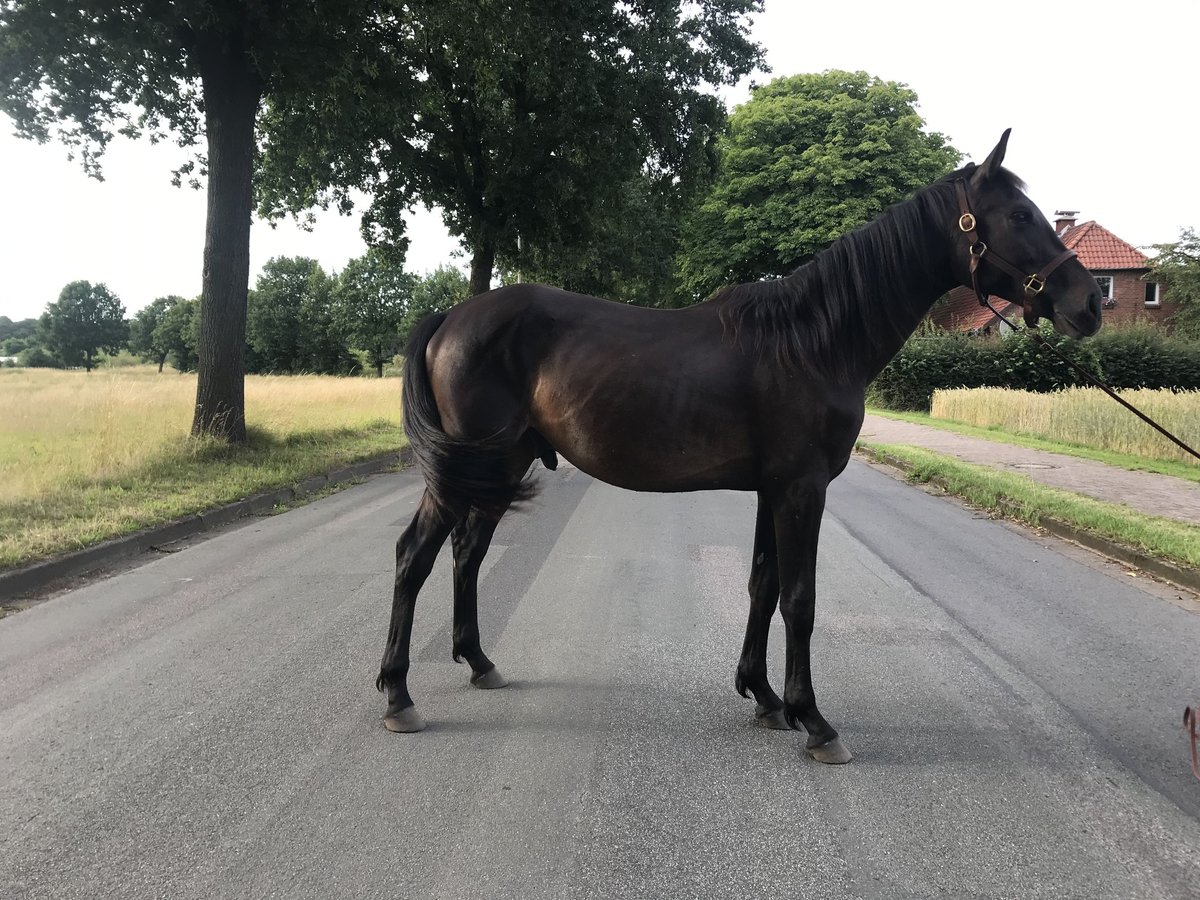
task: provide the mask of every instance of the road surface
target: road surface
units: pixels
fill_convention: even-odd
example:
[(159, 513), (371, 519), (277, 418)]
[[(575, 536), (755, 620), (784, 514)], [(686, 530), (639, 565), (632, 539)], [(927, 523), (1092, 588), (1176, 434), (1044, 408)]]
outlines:
[[(247, 525), (0, 621), (0, 897), (695, 898), (1179, 898), (1200, 896), (1200, 782), (1190, 776), (1180, 718), (1185, 704), (1200, 702), (1200, 606), (1062, 544), (998, 523), (855, 462), (832, 489), (823, 533), (814, 662), (821, 707), (858, 758), (848, 767), (821, 767), (802, 754), (803, 734), (762, 730), (731, 685), (744, 625), (754, 499), (741, 494), (639, 495), (611, 489), (572, 469), (546, 474), (540, 501), (502, 524), (480, 580), (484, 646), (513, 684), (504, 691), (476, 691), (449, 657), (449, 558), (444, 554), (419, 601), (410, 688), (431, 727), (417, 736), (386, 733), (373, 681), (387, 624), (393, 544), (420, 494), (414, 472), (380, 477), (313, 504)], [(777, 690), (783, 655), (777, 619), (770, 653)]]

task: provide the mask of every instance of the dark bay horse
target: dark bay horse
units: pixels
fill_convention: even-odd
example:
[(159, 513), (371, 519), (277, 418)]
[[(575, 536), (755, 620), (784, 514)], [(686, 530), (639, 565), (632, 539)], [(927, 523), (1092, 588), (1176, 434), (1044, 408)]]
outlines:
[[(1078, 338), (1095, 333), (1101, 320), (1099, 287), (1025, 195), (1020, 181), (1002, 167), (1008, 131), (984, 162), (952, 172), (843, 238), (786, 278), (727, 287), (705, 303), (677, 311), (633, 307), (536, 285), (515, 285), (480, 295), (420, 323), (407, 349), (403, 388), (405, 428), (427, 484), (413, 520), (399, 540), (391, 622), (377, 685), (387, 692), (386, 728), (406, 732), (424, 728), (406, 686), (415, 599), (447, 537), (453, 546), (453, 658), (469, 662), (476, 686), (499, 687), (506, 683), (481, 648), (477, 612), (477, 576), (498, 521), (510, 505), (532, 494), (525, 475), (535, 458), (554, 468), (559, 454), (601, 481), (631, 490), (664, 492), (727, 489), (758, 492), (758, 509), (749, 589), (751, 609), (734, 685), (741, 694), (753, 693), (758, 720), (771, 727), (806, 728), (808, 753), (821, 762), (844, 763), (852, 757), (817, 707), (810, 668), (818, 537), (828, 483), (845, 469), (864, 416), (864, 392), (939, 296), (960, 283), (1022, 304), (1027, 323), (1045, 316), (1061, 332)], [(767, 681), (766, 654), (769, 623), (778, 605), (785, 630), (787, 652), (782, 699)]]

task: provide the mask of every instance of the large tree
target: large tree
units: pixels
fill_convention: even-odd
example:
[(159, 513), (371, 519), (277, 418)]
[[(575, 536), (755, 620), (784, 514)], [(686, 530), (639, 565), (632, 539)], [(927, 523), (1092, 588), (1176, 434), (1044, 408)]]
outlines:
[(250, 297), (248, 324), (248, 371), (260, 373), (291, 373), (348, 374), (359, 366), (346, 347), (334, 303), (334, 281), (314, 259), (300, 257), (276, 257), (266, 262)]
[(470, 296), (470, 284), (466, 276), (459, 270), (446, 264), (416, 279), (399, 328), (399, 343), (402, 350), (406, 346), (413, 330), (420, 321), (430, 314), (447, 311)]
[[(295, 129), (266, 159), (270, 188), (263, 210), (277, 214), (335, 201), (345, 208), (355, 187), (373, 193), (374, 201), (363, 223), (369, 242), (399, 243), (404, 213), (416, 203), (440, 207), (448, 228), (471, 252), (471, 293), (488, 290), (497, 261), (518, 269), (537, 248), (582, 246), (598, 232), (600, 204), (641, 172), (665, 185), (684, 177), (706, 160), (712, 139), (724, 120), (724, 106), (708, 89), (735, 81), (760, 62), (760, 49), (747, 39), (748, 15), (761, 8), (761, 0), (661, 0), (633, 3), (596, 0), (580, 3), (547, 3), (536, 0), (409, 0), (405, 21), (393, 20), (385, 53), (410, 63), (372, 69), (353, 103), (322, 103), (320, 116), (307, 115), (283, 101), (271, 103), (274, 127)], [(387, 73), (419, 76), (402, 84), (419, 101), (415, 118), (397, 105), (398, 91), (387, 84)]]
[(163, 347), (171, 364), (180, 373), (195, 371), (198, 365), (197, 346), (197, 338), (199, 326), (200, 302), (199, 298), (179, 300), (168, 307), (161, 316), (154, 329), (153, 342)]
[(755, 89), (750, 99), (734, 111), (720, 146), (721, 161), (715, 187), (687, 223), (680, 265), (684, 287), (698, 300), (723, 284), (786, 275), (846, 232), (866, 222), (919, 187), (952, 170), (961, 157), (941, 133), (928, 133), (916, 109), (917, 95), (904, 85), (875, 78), (864, 72), (830, 71), (779, 78)]
[(118, 297), (103, 284), (95, 284), (82, 280), (69, 283), (62, 290), (57, 301), (49, 303), (40, 321), (42, 343), (68, 366), (82, 366), (89, 372), (96, 366), (96, 353), (102, 350), (109, 353), (117, 353), (128, 339), (128, 327), (124, 318), (125, 310)]
[(1171, 321), (1177, 333), (1189, 337), (1200, 338), (1200, 237), (1193, 228), (1182, 228), (1178, 242), (1154, 245), (1156, 254), (1151, 261), (1151, 272), (1147, 280), (1163, 282), (1170, 300), (1178, 304), (1178, 308)]
[(411, 299), (415, 277), (405, 271), (398, 262), (376, 248), (371, 248), (363, 256), (350, 261), (338, 277), (334, 292), (334, 313), (342, 333), (353, 348), (366, 354), (368, 364), (382, 377), (384, 367), (401, 348), (400, 328)]
[(245, 440), (243, 369), (257, 114), (263, 97), (282, 97), (292, 109), (302, 107), (310, 96), (334, 97), (330, 83), (357, 82), (356, 70), (392, 6), (375, 0), (43, 0), (0, 0), (0, 109), (14, 118), (19, 134), (42, 141), (55, 136), (80, 153), (86, 172), (99, 176), (101, 154), (115, 133), (172, 138), (197, 152), (175, 172), (176, 179), (206, 173), (208, 202), (199, 333), (199, 373), (193, 431)]
[(172, 295), (157, 298), (145, 307), (138, 311), (129, 324), (129, 348), (133, 353), (141, 355), (143, 359), (157, 364), (160, 374), (172, 349), (166, 338), (167, 332), (159, 328), (165, 316), (172, 307), (185, 298)]

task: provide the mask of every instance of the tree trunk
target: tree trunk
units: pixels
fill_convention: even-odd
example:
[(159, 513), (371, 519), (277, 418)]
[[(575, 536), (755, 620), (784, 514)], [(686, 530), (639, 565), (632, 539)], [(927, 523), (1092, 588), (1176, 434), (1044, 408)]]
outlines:
[(377, 371), (377, 375), (381, 380), (383, 376), (384, 363), (381, 359), (376, 365)]
[(208, 158), (207, 212), (198, 343), (198, 382), (192, 434), (216, 436), (237, 443), (246, 442), (244, 402), (244, 360), (249, 270), (249, 241), (253, 201), (252, 184), (256, 114), (263, 87), (247, 53), (234, 47), (201, 54), (200, 63), (205, 104)]
[(491, 279), (495, 261), (496, 251), (495, 241), (489, 238), (485, 238), (482, 243), (475, 248), (472, 258), (470, 282), (470, 292), (472, 296), (491, 290)]

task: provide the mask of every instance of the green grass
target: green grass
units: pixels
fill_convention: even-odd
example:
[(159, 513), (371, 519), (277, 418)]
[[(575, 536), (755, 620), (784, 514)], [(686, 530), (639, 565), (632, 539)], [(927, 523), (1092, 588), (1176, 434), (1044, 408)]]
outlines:
[(1001, 512), (1004, 516), (1036, 526), (1049, 518), (1136, 549), (1150, 556), (1194, 568), (1200, 568), (1200, 527), (1167, 519), (1145, 515), (1124, 507), (1041, 485), (1024, 476), (966, 463), (938, 454), (911, 447), (860, 441), (859, 445), (900, 460), (909, 466), (908, 479), (922, 483), (935, 481), (949, 492), (980, 508)]
[(1093, 460), (1132, 471), (1144, 471), (1173, 476), (1200, 483), (1200, 466), (1180, 462), (1126, 454), (1004, 431), (996, 427), (983, 428), (952, 421), (933, 418), (927, 414), (915, 412), (902, 412), (873, 408), (867, 412), (879, 416), (937, 428), (973, 437)]

